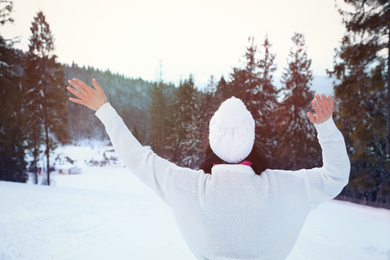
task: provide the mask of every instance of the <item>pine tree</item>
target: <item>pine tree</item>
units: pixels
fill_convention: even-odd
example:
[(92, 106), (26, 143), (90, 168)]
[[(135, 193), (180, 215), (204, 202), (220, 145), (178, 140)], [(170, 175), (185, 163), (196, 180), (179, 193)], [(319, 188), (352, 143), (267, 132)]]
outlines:
[(203, 159), (209, 143), (208, 137), (209, 129), (209, 125), (211, 118), (214, 114), (218, 107), (219, 107), (220, 103), (216, 98), (216, 93), (217, 87), (212, 74), (207, 85), (203, 90), (203, 91), (198, 93), (199, 106), (198, 108), (199, 128), (198, 130), (200, 134), (200, 150), (201, 154), (200, 159), (200, 163)]
[(53, 54), (54, 48), (54, 38), (43, 12), (39, 11), (34, 18), (30, 29), (32, 34), (30, 41), (28, 55), (28, 60), (26, 61), (25, 70), (26, 81), (25, 85), (28, 90), (29, 106), (29, 110), (31, 114), (31, 134), (34, 154), (37, 154), (41, 141), (45, 146), (46, 165), (47, 179), (47, 185), (50, 185), (50, 153), (56, 146), (59, 142), (64, 143), (67, 139), (66, 126), (67, 128), (66, 101), (67, 94), (64, 85), (64, 76), (61, 66), (56, 60), (57, 57)]
[(168, 154), (167, 143), (167, 137), (169, 136), (169, 132), (172, 127), (171, 122), (169, 101), (167, 87), (168, 87), (163, 81), (162, 62), (160, 59), (160, 64), (158, 81), (154, 83), (152, 88), (150, 91), (150, 95), (152, 100), (149, 107), (150, 113), (150, 143), (153, 151), (164, 158), (169, 158)]
[(209, 81), (205, 88), (204, 87), (203, 91), (199, 92), (200, 98), (200, 110), (202, 115), (201, 115), (205, 124), (206, 129), (205, 130), (207, 133), (208, 129), (208, 123), (213, 115), (215, 111), (219, 106), (218, 101), (215, 100), (216, 96), (217, 85), (216, 83), (213, 75), (211, 75), (209, 79)]
[(222, 75), (216, 87), (215, 98), (215, 102), (217, 105), (217, 107), (225, 100), (233, 96), (233, 92), (230, 85), (228, 84), (223, 76)]
[(244, 57), (245, 59), (242, 67), (237, 67), (233, 68), (233, 73), (231, 73), (229, 85), (233, 91), (234, 96), (241, 99), (251, 113), (255, 121), (258, 122), (260, 114), (258, 110), (259, 109), (260, 95), (260, 75), (258, 65), (258, 61), (256, 57), (257, 51), (257, 45), (254, 44), (254, 39), (255, 38), (251, 37), (248, 39), (249, 45), (246, 50)]
[(0, 111), (0, 180), (26, 182), (24, 154), (25, 152), (24, 144), (25, 134), (24, 135), (23, 104), (23, 91), (20, 87), (20, 78), (15, 71), (15, 65), (20, 59), (15, 51), (8, 45), (4, 39), (0, 35), (0, 66), (1, 70), (0, 77), (0, 97), (2, 101), (2, 107)]
[(307, 56), (304, 35), (299, 33), (295, 33), (292, 38), (293, 46), (290, 50), (288, 61), (288, 66), (284, 71), (282, 75), (283, 93), (283, 99), (278, 110), (277, 126), (278, 132), (279, 161), (285, 163), (279, 166), (295, 170), (302, 168), (318, 166), (320, 159), (320, 149), (315, 137), (315, 131), (314, 127), (307, 117), (306, 113), (309, 109), (315, 93), (310, 90), (310, 85), (312, 80), (311, 61)]
[(194, 84), (192, 76), (191, 76), (183, 82), (181, 82), (175, 94), (172, 110), (173, 118), (173, 126), (168, 138), (169, 142), (168, 148), (170, 152), (172, 161), (177, 164), (182, 166), (194, 168), (198, 164), (203, 154), (202, 147), (202, 134), (200, 131), (199, 109), (198, 98), (198, 94)]
[(278, 106), (278, 102), (277, 100), (279, 91), (278, 91), (273, 83), (273, 74), (277, 68), (274, 62), (276, 55), (270, 52), (272, 45), (267, 36), (266, 36), (262, 45), (263, 52), (263, 56), (257, 63), (259, 72), (258, 81), (258, 87), (252, 90), (252, 95), (257, 97), (257, 102), (255, 104), (255, 114), (258, 114), (256, 122), (256, 143), (262, 151), (272, 166), (274, 156), (272, 154), (275, 150), (277, 134), (276, 129), (276, 111)]
[(168, 157), (166, 146), (167, 146), (167, 137), (169, 133), (170, 129), (169, 118), (170, 118), (167, 93), (166, 89), (166, 85), (161, 81), (153, 84), (153, 88), (151, 90), (151, 97), (152, 101), (150, 105), (150, 140), (151, 146), (154, 152), (163, 157), (166, 158)]
[(389, 164), (390, 142), (390, 70), (389, 66), (390, 54), (390, 2), (385, 0), (362, 1), (364, 0), (349, 1), (343, 1), (351, 8), (347, 11), (340, 8), (339, 12), (343, 17), (343, 22), (346, 28), (346, 32), (342, 40), (340, 48), (336, 52), (333, 71), (329, 71), (329, 74), (335, 76), (338, 81), (334, 86), (336, 99), (340, 101), (335, 112), (341, 129), (346, 139), (347, 147), (352, 163), (351, 179), (348, 188), (353, 191), (355, 195), (374, 200), (390, 202), (390, 168)]
[(230, 80), (229, 84), (234, 96), (238, 98), (242, 99), (251, 112), (254, 112), (250, 109), (256, 105), (251, 104), (256, 102), (256, 96), (253, 96), (253, 94), (258, 87), (259, 83), (259, 75), (256, 56), (257, 50), (257, 45), (254, 44), (254, 38), (249, 36), (248, 41), (249, 45), (246, 50), (244, 57), (245, 59), (242, 67), (235, 67), (230, 75)]
[(244, 93), (242, 97), (244, 102), (254, 111), (250, 112), (254, 112), (256, 108), (257, 98), (257, 94), (259, 90), (259, 79), (258, 62), (256, 57), (257, 51), (257, 46), (254, 42), (254, 37), (249, 37), (248, 41), (249, 45), (244, 56), (246, 58), (244, 71), (245, 71)]
[[(0, 180), (23, 182), (27, 181), (27, 176), (25, 172), (26, 163), (24, 158), (25, 156), (25, 149), (24, 145), (25, 137), (25, 120), (23, 108), (23, 90), (21, 87), (21, 73), (18, 72), (18, 68), (21, 58), (18, 52), (12, 48), (13, 41), (6, 41), (0, 34), (0, 98), (2, 101), (0, 112)], [(9, 16), (12, 9), (12, 1), (0, 1), (0, 25), (14, 20)]]

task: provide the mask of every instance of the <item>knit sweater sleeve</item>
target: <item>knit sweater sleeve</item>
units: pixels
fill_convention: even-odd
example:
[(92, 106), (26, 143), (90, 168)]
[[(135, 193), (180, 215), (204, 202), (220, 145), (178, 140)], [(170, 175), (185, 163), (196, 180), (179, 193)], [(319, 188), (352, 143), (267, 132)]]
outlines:
[(329, 118), (326, 122), (319, 124), (315, 124), (318, 139), (322, 149), (323, 165), (322, 167), (309, 170), (303, 171), (306, 189), (311, 208), (315, 207), (320, 203), (332, 199), (338, 195), (348, 182), (350, 170), (350, 162), (347, 153), (344, 139), (341, 133), (337, 128), (332, 118)]
[[(171, 175), (177, 175), (181, 173), (186, 173), (187, 176), (192, 174), (192, 179), (196, 178), (198, 172), (190, 169), (178, 167), (178, 166), (158, 156), (151, 150), (142, 146), (132, 134), (116, 111), (109, 103), (106, 103), (98, 109), (95, 114), (101, 121), (104, 125), (112, 143), (117, 153), (126, 166), (130, 171), (133, 174), (149, 187), (161, 198), (167, 203), (167, 192), (169, 179), (175, 178), (176, 177)], [(179, 178), (183, 181), (183, 175)]]

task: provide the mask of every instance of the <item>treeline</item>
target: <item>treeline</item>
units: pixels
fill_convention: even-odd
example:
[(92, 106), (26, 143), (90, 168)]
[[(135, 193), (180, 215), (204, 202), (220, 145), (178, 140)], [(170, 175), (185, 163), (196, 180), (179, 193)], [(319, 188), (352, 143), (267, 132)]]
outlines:
[[(34, 166), (43, 153), (46, 157), (46, 167), (50, 170), (50, 153), (58, 144), (77, 143), (84, 139), (107, 139), (104, 128), (89, 109), (66, 101), (68, 96), (65, 89), (67, 79), (76, 77), (90, 84), (92, 78), (96, 78), (105, 91), (109, 101), (123, 118), (125, 122), (142, 144), (151, 146), (156, 153), (180, 165), (193, 168), (199, 167), (208, 146), (208, 124), (211, 117), (222, 102), (233, 95), (242, 99), (256, 120), (256, 144), (267, 159), (271, 168), (296, 169), (322, 166), (321, 152), (313, 125), (308, 120), (306, 112), (311, 110), (311, 104), (314, 94), (310, 88), (313, 78), (310, 59), (307, 53), (304, 35), (296, 32), (292, 37), (291, 47), (281, 79), (281, 88), (275, 88), (274, 76), (277, 66), (270, 40), (266, 37), (260, 46), (250, 37), (241, 64), (233, 68), (228, 77), (215, 79), (212, 75), (206, 88), (199, 89), (191, 75), (177, 86), (167, 83), (161, 78), (154, 83), (88, 67), (80, 67), (75, 64), (63, 66), (57, 62), (53, 46), (53, 36), (42, 12), (38, 12), (32, 23), (29, 51), (25, 53), (12, 47), (12, 42), (0, 37), (0, 72), (1, 97), (4, 103), (0, 113), (0, 179), (25, 182), (26, 152), (34, 158), (29, 164)], [(349, 3), (355, 11), (346, 13), (341, 10), (347, 30), (340, 47), (336, 51), (334, 66), (328, 73), (337, 79), (334, 88), (336, 105), (333, 117), (344, 135), (352, 165), (350, 182), (343, 193), (349, 196), (380, 202), (390, 202), (389, 133), (389, 53), (388, 1), (357, 1)], [(9, 5), (0, 12), (1, 24), (11, 21), (12, 1), (0, 1)]]

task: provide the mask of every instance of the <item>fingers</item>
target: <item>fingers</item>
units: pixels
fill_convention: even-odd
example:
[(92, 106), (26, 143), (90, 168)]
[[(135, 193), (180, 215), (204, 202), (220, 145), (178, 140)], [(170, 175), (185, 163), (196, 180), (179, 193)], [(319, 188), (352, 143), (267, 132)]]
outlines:
[(69, 86), (68, 85), (67, 90), (77, 97), (81, 99), (83, 99), (84, 95), (79, 92), (75, 90)]
[(321, 113), (321, 109), (317, 103), (316, 100), (313, 100), (312, 103), (312, 105), (314, 109), (317, 114)]
[(327, 99), (326, 94), (322, 94), (321, 96), (317, 94), (315, 97), (315, 100), (312, 101), (312, 104), (314, 109), (317, 114), (320, 113), (332, 113), (333, 111), (333, 100), (330, 94)]
[(76, 78), (73, 78), (74, 83), (75, 82), (83, 89), (87, 92), (89, 92), (91, 89), (89, 86), (82, 81)]
[(69, 100), (72, 102), (80, 104), (85, 105), (84, 101), (80, 99), (71, 98), (70, 96)]
[(70, 101), (76, 103), (81, 104), (95, 111), (100, 108), (103, 104), (107, 103), (107, 100), (103, 90), (97, 83), (96, 79), (92, 80), (93, 87), (90, 87), (82, 81), (76, 78), (72, 78), (74, 79), (68, 81), (69, 84), (75, 88), (68, 86), (66, 89), (78, 98), (73, 97), (69, 98)]
[(101, 93), (104, 93), (103, 89), (99, 86), (95, 78), (93, 78), (92, 83), (96, 90)]
[(72, 80), (68, 80), (68, 83), (72, 86), (80, 93), (84, 95), (87, 94), (87, 91), (74, 81)]
[(334, 106), (333, 100), (331, 95), (329, 95), (329, 103), (331, 111), (329, 112), (333, 112)]
[(327, 109), (326, 105), (325, 100), (327, 101), (326, 97), (323, 93), (321, 97), (319, 97), (321, 96), (317, 94), (316, 96), (316, 100), (321, 110), (321, 112), (327, 111)]
[(328, 99), (323, 93), (320, 97), (317, 93), (314, 100), (312, 100), (312, 105), (315, 111), (315, 114), (308, 112), (307, 113), (307, 114), (309, 118), (312, 123), (319, 124), (326, 121), (330, 117), (331, 117), (333, 110), (333, 100), (331, 96), (329, 94)]
[(315, 121), (314, 116), (311, 112), (307, 112), (307, 114), (309, 118), (309, 119), (313, 124)]

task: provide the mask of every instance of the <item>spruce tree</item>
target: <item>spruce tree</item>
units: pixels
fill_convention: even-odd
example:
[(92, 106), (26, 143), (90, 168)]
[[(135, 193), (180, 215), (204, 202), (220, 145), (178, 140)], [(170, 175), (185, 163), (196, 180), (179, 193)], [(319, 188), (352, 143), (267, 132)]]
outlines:
[(259, 75), (256, 56), (257, 50), (257, 46), (254, 42), (254, 38), (249, 36), (248, 41), (249, 45), (246, 49), (246, 53), (244, 55), (244, 60), (242, 66), (233, 68), (233, 71), (230, 75), (230, 80), (229, 84), (234, 96), (243, 100), (247, 107), (249, 106), (249, 111), (252, 107), (254, 108), (256, 101), (256, 97), (252, 95), (258, 87), (259, 83)]
[(16, 52), (12, 47), (7, 44), (4, 38), (0, 35), (0, 66), (1, 70), (0, 77), (0, 97), (2, 101), (2, 105), (0, 111), (0, 180), (26, 182), (24, 154), (24, 142), (25, 136), (24, 132), (23, 107), (23, 89), (20, 88), (20, 76), (18, 76), (15, 70), (15, 66), (19, 59)]
[[(0, 98), (2, 101), (0, 112), (0, 180), (11, 181), (24, 182), (28, 179), (25, 173), (26, 165), (25, 158), (25, 145), (24, 147), (26, 125), (25, 124), (25, 118), (23, 108), (23, 89), (21, 85), (21, 71), (18, 67), (21, 62), (21, 54), (12, 47), (13, 41), (5, 40), (0, 34)], [(12, 9), (12, 1), (0, 1), (0, 25), (14, 20), (9, 16)]]
[(320, 149), (317, 141), (314, 141), (316, 136), (314, 127), (308, 118), (306, 112), (310, 109), (311, 103), (314, 97), (314, 93), (310, 89), (312, 78), (311, 61), (307, 56), (307, 52), (305, 43), (304, 34), (296, 33), (292, 36), (293, 46), (290, 50), (288, 61), (288, 67), (284, 69), (281, 82), (282, 82), (283, 99), (278, 110), (277, 126), (278, 136), (278, 147), (279, 151), (278, 156), (279, 162), (281, 163), (280, 167), (294, 170), (317, 166), (320, 162)]
[(32, 129), (31, 133), (33, 149), (36, 155), (39, 150), (39, 146), (42, 142), (45, 146), (47, 181), (47, 185), (50, 185), (50, 152), (55, 149), (58, 142), (63, 143), (67, 141), (67, 134), (66, 130), (67, 124), (66, 106), (67, 94), (64, 85), (64, 75), (61, 66), (56, 60), (56, 55), (54, 55), (54, 37), (42, 11), (39, 11), (34, 18), (30, 29), (32, 34), (30, 38), (28, 57), (26, 61), (25, 70), (26, 81), (25, 86), (28, 90), (29, 109)]
[(217, 107), (225, 100), (233, 96), (233, 93), (231, 89), (231, 85), (228, 84), (223, 76), (222, 75), (216, 87), (215, 98), (215, 103), (219, 104), (217, 106)]
[(335, 76), (337, 80), (334, 87), (336, 100), (339, 100), (338, 108), (335, 112), (342, 132), (346, 139), (347, 147), (352, 163), (351, 179), (348, 188), (353, 195), (373, 200), (390, 202), (390, 167), (389, 162), (390, 144), (390, 70), (389, 66), (390, 54), (390, 2), (385, 0), (362, 1), (364, 0), (349, 1), (344, 1), (350, 8), (346, 10), (340, 8), (339, 11), (342, 16), (346, 31), (341, 42), (341, 46), (336, 51), (333, 70), (327, 72), (331, 75)]
[(278, 102), (277, 100), (279, 91), (278, 91), (273, 83), (273, 75), (277, 68), (274, 62), (276, 54), (271, 53), (271, 49), (272, 45), (267, 36), (266, 36), (262, 45), (262, 58), (257, 61), (257, 64), (259, 73), (258, 80), (258, 88), (251, 90), (253, 91), (252, 95), (257, 97), (257, 102), (255, 104), (255, 109), (254, 113), (257, 115), (256, 126), (256, 144), (266, 157), (272, 166), (274, 158), (273, 153), (275, 150), (277, 134), (276, 129), (276, 111), (278, 107)]
[[(200, 112), (202, 117), (205, 124), (207, 124), (206, 128), (208, 128), (208, 123), (216, 110), (219, 106), (218, 101), (215, 100), (216, 94), (217, 85), (214, 79), (214, 75), (210, 75), (209, 81), (205, 88), (200, 92), (199, 91), (200, 101)], [(206, 129), (207, 133), (208, 129)]]
[(244, 102), (249, 106), (253, 113), (256, 108), (256, 103), (258, 102), (256, 93), (257, 94), (259, 90), (259, 78), (258, 63), (256, 55), (257, 53), (257, 46), (254, 42), (254, 37), (249, 37), (248, 41), (249, 45), (244, 56), (246, 58), (245, 62), (245, 66), (244, 70), (245, 72), (244, 93), (242, 97)]
[(251, 37), (248, 39), (249, 45), (246, 50), (242, 67), (237, 67), (233, 68), (233, 72), (230, 76), (230, 80), (229, 84), (232, 90), (235, 97), (239, 98), (243, 101), (247, 108), (251, 113), (255, 121), (258, 122), (260, 114), (258, 110), (260, 101), (260, 75), (258, 65), (258, 61), (256, 56), (257, 52), (257, 46), (254, 42), (254, 38)]
[(151, 146), (153, 151), (162, 157), (167, 158), (168, 156), (166, 147), (167, 143), (167, 137), (169, 133), (170, 129), (169, 119), (171, 115), (169, 113), (168, 98), (167, 96), (166, 85), (161, 81), (153, 84), (153, 87), (150, 92), (151, 98), (152, 100), (150, 106), (150, 140)]
[(198, 130), (200, 134), (200, 150), (201, 154), (200, 159), (200, 164), (202, 162), (207, 148), (209, 144), (208, 136), (209, 130), (209, 125), (211, 118), (214, 114), (218, 107), (219, 107), (220, 103), (216, 98), (216, 92), (217, 86), (213, 75), (211, 75), (208, 83), (206, 87), (202, 91), (198, 93), (199, 99), (198, 97), (199, 103), (198, 111), (199, 123), (199, 128)]
[(175, 163), (182, 166), (194, 168), (198, 164), (203, 154), (201, 147), (202, 134), (200, 131), (200, 127), (201, 123), (199, 119), (199, 110), (198, 95), (192, 76), (191, 76), (183, 82), (181, 82), (175, 94), (172, 110), (173, 120), (173, 125), (168, 139), (169, 141), (169, 149), (171, 156), (171, 160)]

